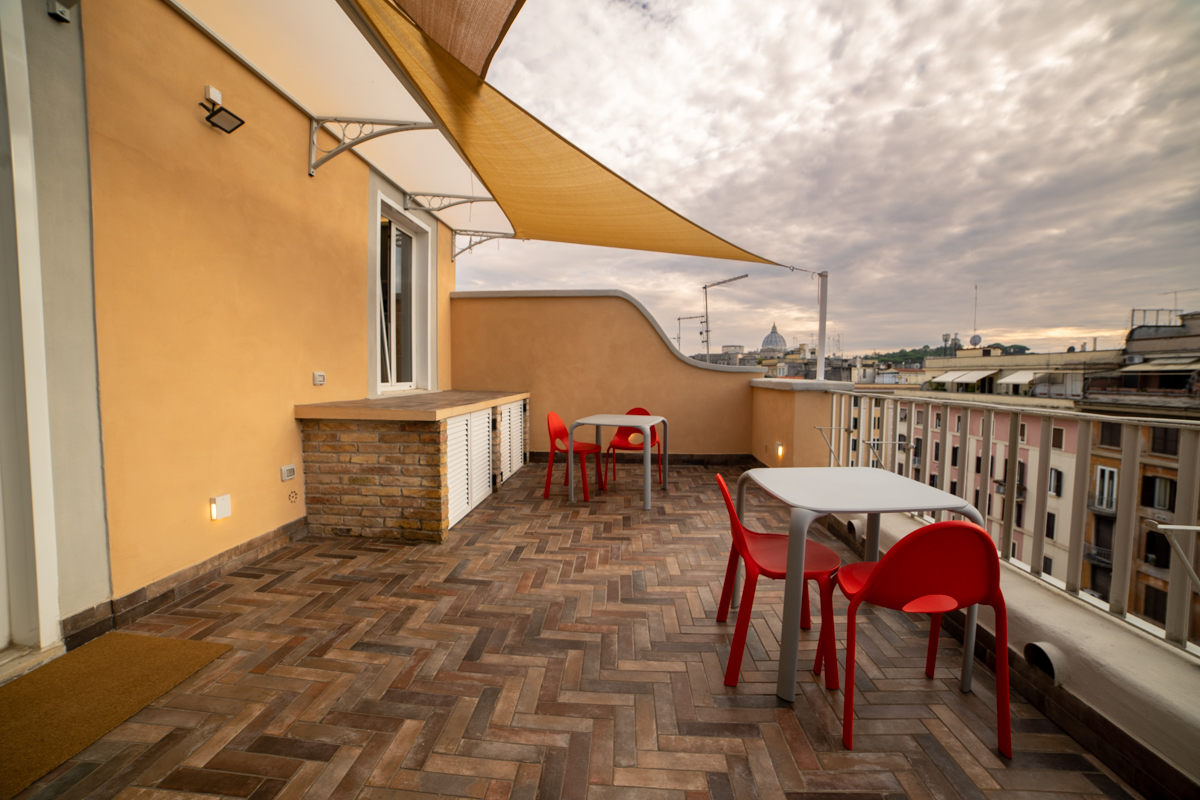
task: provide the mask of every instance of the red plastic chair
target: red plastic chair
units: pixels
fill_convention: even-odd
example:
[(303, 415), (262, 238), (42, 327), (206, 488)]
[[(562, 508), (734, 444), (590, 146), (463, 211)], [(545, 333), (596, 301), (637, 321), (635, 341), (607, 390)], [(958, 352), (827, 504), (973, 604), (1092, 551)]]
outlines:
[[(548, 428), (551, 447), (545, 487), (544, 498), (549, 499), (550, 489), (555, 452), (567, 453), (567, 444), (569, 440), (569, 433), (562, 419), (555, 412), (549, 412), (548, 417)], [(601, 450), (599, 444), (574, 441), (573, 448), (579, 459), (585, 501), (590, 501), (585, 455), (595, 454), (598, 487), (602, 488), (604, 471), (601, 466)], [(567, 473), (565, 469), (563, 485), (567, 485)]]
[(996, 547), (986, 532), (974, 523), (962, 521), (948, 521), (928, 525), (902, 538), (880, 561), (849, 564), (838, 571), (838, 583), (849, 600), (846, 654), (846, 682), (843, 723), (843, 744), (852, 750), (856, 613), (863, 601), (887, 608), (931, 615), (926, 674), (933, 678), (941, 616), (945, 612), (980, 604), (993, 606), (996, 622), (998, 744), (1000, 753), (1012, 758), (1006, 609), (1000, 587), (1000, 568)]
[[(605, 459), (605, 477), (607, 481), (607, 466), (610, 455), (612, 463), (612, 478), (616, 481), (616, 451), (630, 451), (643, 452), (643, 442), (633, 443), (630, 438), (635, 435), (642, 436), (642, 432), (637, 428), (620, 426), (607, 448)], [(658, 436), (657, 427), (651, 427), (650, 432), (650, 447), (658, 447), (658, 469), (659, 483), (662, 484), (662, 444)], [(636, 407), (628, 410), (625, 415), (636, 415), (649, 416), (649, 412), (645, 408)]]
[[(746, 575), (724, 682), (728, 686), (737, 686), (756, 588), (759, 575), (774, 579), (785, 579), (788, 536), (758, 533), (744, 528), (738, 518), (726, 484), (722, 476), (718, 474), (717, 479), (730, 519), (733, 540), (716, 621), (727, 622), (739, 556), (746, 561)], [(820, 589), (821, 603), (821, 627), (813, 673), (820, 675), (824, 659), (826, 670), (826, 687), (832, 689), (838, 689), (835, 635), (833, 613), (833, 587), (841, 562), (839, 556), (825, 545), (810, 539), (806, 543), (804, 585), (801, 627), (807, 629), (811, 627), (808, 580), (817, 580)]]

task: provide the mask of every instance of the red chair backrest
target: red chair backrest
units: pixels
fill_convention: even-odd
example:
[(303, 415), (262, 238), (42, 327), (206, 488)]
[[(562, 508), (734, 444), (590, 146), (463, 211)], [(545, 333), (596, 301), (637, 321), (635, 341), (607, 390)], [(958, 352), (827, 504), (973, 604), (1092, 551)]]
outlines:
[(721, 475), (717, 474), (716, 479), (724, 500), (730, 520), (732, 537), (738, 552), (749, 561), (749, 548), (747, 547), (745, 531), (738, 517), (726, 483)]
[(979, 525), (964, 521), (946, 521), (925, 526), (905, 536), (885, 554), (858, 594), (863, 600), (888, 608), (898, 609), (915, 599), (929, 595), (944, 595), (954, 598), (960, 609), (978, 603), (991, 604), (999, 594), (1000, 567), (997, 550), (990, 536)]
[[(642, 433), (639, 429), (631, 427), (619, 427), (614, 438), (619, 439), (625, 442), (631, 442), (631, 437), (635, 435), (641, 437)], [(646, 409), (639, 407), (634, 407), (625, 412), (628, 415), (635, 415), (648, 416), (651, 414)], [(657, 428), (651, 428), (651, 435), (650, 446), (656, 445), (658, 441), (657, 432)]]
[(548, 412), (548, 429), (551, 445), (551, 451), (555, 450), (566, 451), (569, 434), (564, 422), (555, 412)]

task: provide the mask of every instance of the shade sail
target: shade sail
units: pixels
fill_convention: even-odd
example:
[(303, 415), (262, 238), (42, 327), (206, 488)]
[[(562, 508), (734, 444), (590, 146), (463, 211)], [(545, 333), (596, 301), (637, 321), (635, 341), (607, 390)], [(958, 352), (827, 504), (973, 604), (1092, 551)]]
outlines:
[(486, 77), (487, 70), (495, 53), (508, 29), (524, 4), (524, 0), (396, 0), (397, 4), (420, 29), (479, 77)]
[(510, 220), (517, 238), (611, 247), (774, 264), (726, 241), (675, 213), (594, 160), (494, 89), (386, 0), (352, 0), (357, 9), (411, 87), (420, 96), (464, 159), (468, 162)]
[(1044, 374), (1043, 372), (1037, 372), (1029, 370), (1018, 371), (998, 380), (996, 384), (1013, 385), (1026, 385), (1034, 379), (1037, 375)]

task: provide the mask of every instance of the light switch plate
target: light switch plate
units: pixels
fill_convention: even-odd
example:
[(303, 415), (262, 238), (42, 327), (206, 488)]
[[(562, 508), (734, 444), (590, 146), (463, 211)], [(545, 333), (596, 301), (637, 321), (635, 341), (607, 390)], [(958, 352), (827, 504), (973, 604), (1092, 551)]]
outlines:
[(318, 385), (316, 386), (324, 385), (326, 381), (326, 377), (324, 372), (313, 371), (313, 385)]
[(287, 481), (296, 477), (296, 469), (294, 465), (287, 465), (282, 467), (281, 468), (281, 481)]

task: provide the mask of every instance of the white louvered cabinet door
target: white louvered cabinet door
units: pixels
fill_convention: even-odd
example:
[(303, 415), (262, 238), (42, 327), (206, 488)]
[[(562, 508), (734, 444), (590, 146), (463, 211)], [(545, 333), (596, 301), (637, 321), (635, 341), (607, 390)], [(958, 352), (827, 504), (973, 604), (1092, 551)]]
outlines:
[(447, 418), (447, 479), (449, 499), (449, 526), (453, 526), (464, 517), (471, 507), (469, 486), (470, 434), (470, 414)]
[(501, 482), (506, 481), (522, 467), (524, 462), (524, 402), (516, 402), (499, 407), (500, 415), (498, 429), (501, 437), (500, 452), (500, 460)]
[(474, 508), (492, 493), (492, 465), (491, 461), (492, 451), (492, 414), (490, 408), (468, 414), (470, 422), (468, 469), (469, 474), (468, 483), (470, 508)]

